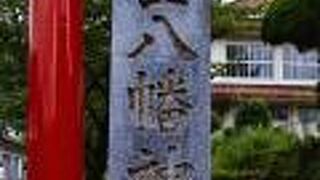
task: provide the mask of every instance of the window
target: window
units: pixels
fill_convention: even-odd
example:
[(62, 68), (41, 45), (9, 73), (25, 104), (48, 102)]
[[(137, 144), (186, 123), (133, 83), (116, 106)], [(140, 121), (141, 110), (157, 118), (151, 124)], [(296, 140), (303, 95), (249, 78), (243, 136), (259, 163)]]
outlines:
[(284, 59), (284, 78), (287, 79), (307, 79), (311, 80), (315, 79), (316, 80), (320, 78), (320, 70), (319, 55), (315, 52), (311, 52), (301, 53), (296, 49), (293, 47), (289, 47), (289, 46), (284, 48), (283, 61)]
[(272, 68), (273, 68), (272, 62), (273, 60), (273, 53), (271, 48), (261, 43), (243, 43), (239, 44), (231, 44), (227, 45), (226, 49), (226, 53), (228, 63), (226, 65), (226, 70), (223, 76), (235, 77), (254, 78), (272, 78), (273, 74)]
[(288, 106), (284, 106), (278, 105), (280, 106), (274, 106), (272, 109), (273, 118), (276, 120), (281, 121), (287, 121), (289, 117), (289, 113)]
[(299, 112), (299, 117), (301, 122), (307, 123), (312, 122), (320, 122), (320, 109), (318, 108), (301, 108)]

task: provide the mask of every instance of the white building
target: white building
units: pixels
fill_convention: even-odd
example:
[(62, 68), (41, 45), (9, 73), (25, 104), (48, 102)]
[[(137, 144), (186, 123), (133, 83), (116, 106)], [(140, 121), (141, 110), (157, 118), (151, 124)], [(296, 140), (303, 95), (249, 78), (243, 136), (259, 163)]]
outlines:
[(23, 178), (23, 168), (24, 170), (23, 163), (23, 158), (22, 153), (18, 151), (18, 149), (17, 144), (13, 142), (3, 138), (0, 138), (0, 180), (22, 180)]
[(307, 134), (320, 136), (320, 110), (316, 100), (320, 99), (317, 95), (317, 84), (320, 79), (320, 57), (316, 51), (312, 51), (301, 53), (293, 46), (289, 45), (285, 45), (274, 47), (265, 44), (259, 40), (240, 40), (218, 39), (213, 42), (211, 59), (213, 64), (214, 75), (212, 82), (214, 87), (213, 98), (216, 104), (227, 102), (231, 103), (231, 108), (226, 110), (223, 115), (225, 126), (232, 125), (234, 121), (237, 109), (237, 102), (250, 99), (261, 99), (267, 102), (271, 107), (275, 125), (284, 127), (296, 133), (301, 137)]

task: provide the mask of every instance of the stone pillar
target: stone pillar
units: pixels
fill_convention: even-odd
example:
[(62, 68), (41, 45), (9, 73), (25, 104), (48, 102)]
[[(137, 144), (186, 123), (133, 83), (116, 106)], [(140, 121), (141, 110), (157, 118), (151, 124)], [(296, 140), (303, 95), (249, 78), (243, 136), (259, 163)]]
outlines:
[(108, 179), (115, 180), (210, 180), (210, 175), (210, 100), (211, 88), (209, 83), (210, 39), (210, 28), (211, 0), (114, 0), (113, 5), (112, 76), (111, 81), (110, 129), (109, 164)]

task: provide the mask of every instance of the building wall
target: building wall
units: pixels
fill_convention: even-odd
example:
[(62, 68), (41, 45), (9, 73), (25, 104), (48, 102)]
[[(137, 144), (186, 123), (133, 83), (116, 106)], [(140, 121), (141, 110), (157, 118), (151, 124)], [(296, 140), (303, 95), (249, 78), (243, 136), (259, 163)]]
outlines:
[[(320, 78), (320, 63), (319, 56), (315, 51), (311, 51), (303, 53), (298, 52), (294, 46), (287, 44), (280, 46), (269, 46), (258, 40), (248, 41), (233, 41), (220, 39), (214, 41), (212, 47), (212, 54), (211, 58), (213, 66), (212, 72), (214, 73), (212, 81), (214, 87), (223, 91), (222, 86), (233, 85), (234, 89), (229, 96), (237, 95), (240, 85), (249, 87), (258, 86), (274, 87), (273, 92), (277, 92), (276, 87), (284, 87), (288, 89), (292, 89), (292, 94), (297, 95), (293, 90), (300, 89), (300, 95), (307, 95), (311, 92), (301, 88), (314, 90)], [(308, 134), (319, 135), (320, 129), (320, 110), (314, 103), (316, 96), (314, 94), (308, 101), (296, 101), (279, 102), (271, 101), (267, 96), (263, 97), (265, 101), (275, 107), (285, 107), (287, 114), (286, 119), (278, 120), (274, 118), (274, 126), (280, 126), (294, 132), (302, 137)], [(239, 53), (239, 59), (234, 60), (230, 60), (230, 50), (226, 47), (231, 46), (248, 46), (248, 53)], [(228, 128), (236, 115), (236, 105), (237, 101), (232, 102), (234, 108), (225, 113), (224, 118)], [(214, 91), (215, 99), (223, 100), (220, 93)], [(247, 51), (240, 48), (240, 51)]]
[(21, 154), (19, 154), (9, 151), (1, 149), (0, 150), (0, 180), (20, 180), (24, 179), (23, 170), (24, 172), (23, 165), (23, 158)]

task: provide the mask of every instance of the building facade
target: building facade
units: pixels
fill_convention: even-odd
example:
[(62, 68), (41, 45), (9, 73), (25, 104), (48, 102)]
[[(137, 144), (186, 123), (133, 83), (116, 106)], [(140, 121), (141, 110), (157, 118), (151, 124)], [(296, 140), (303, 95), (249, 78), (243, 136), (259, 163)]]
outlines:
[(319, 98), (317, 94), (318, 84), (320, 80), (320, 56), (316, 51), (300, 52), (293, 46), (288, 44), (277, 46), (271, 46), (264, 43), (259, 40), (239, 40), (217, 39), (213, 42), (212, 49), (212, 72), (213, 98), (216, 105), (228, 102), (231, 106), (223, 112), (224, 127), (232, 126), (237, 112), (237, 104), (242, 101), (246, 101), (252, 99), (257, 99), (262, 100), (268, 104), (272, 113), (274, 125), (283, 127), (295, 133), (301, 137), (308, 135), (320, 136), (320, 110), (318, 104)]
[(19, 149), (18, 144), (10, 140), (2, 138), (0, 138), (0, 180), (23, 180), (24, 178), (24, 158), (22, 154), (21, 150), (17, 150)]

